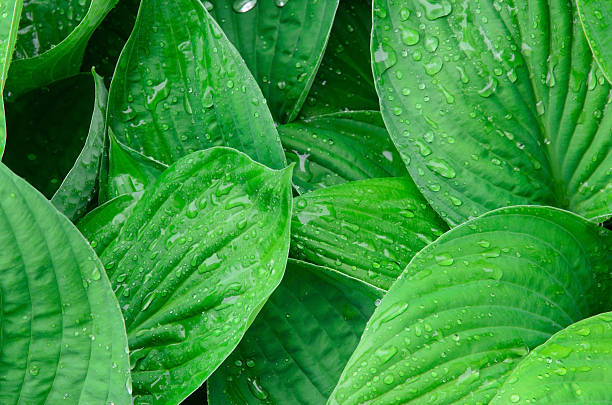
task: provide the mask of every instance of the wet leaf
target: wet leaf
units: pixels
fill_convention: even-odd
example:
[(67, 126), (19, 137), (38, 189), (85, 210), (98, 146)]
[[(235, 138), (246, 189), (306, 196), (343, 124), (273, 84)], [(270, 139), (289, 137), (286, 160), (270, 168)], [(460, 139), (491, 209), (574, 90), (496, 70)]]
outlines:
[(610, 52), (612, 45), (612, 27), (610, 23), (612, 16), (612, 3), (606, 0), (576, 0), (578, 12), (585, 34), (594, 56), (602, 71), (608, 80), (608, 82), (612, 82), (612, 55)]

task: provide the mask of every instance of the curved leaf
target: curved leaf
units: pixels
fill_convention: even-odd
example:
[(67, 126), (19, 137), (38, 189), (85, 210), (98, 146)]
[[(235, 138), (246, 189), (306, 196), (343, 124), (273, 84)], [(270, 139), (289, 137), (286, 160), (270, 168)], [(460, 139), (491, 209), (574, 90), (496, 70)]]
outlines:
[(382, 297), (381, 291), (361, 282), (344, 276), (329, 269), (290, 259), (283, 280), (263, 308), (239, 345), (207, 382), (209, 404), (214, 405), (236, 404), (235, 405), (268, 403), (313, 405), (324, 404), (336, 383), (344, 365), (356, 346), (367, 320), (374, 310), (376, 300)]
[(275, 119), (284, 123), (291, 121), (297, 116), (310, 88), (323, 56), (338, 3), (338, 0), (313, 1), (305, 0), (258, 0), (254, 1), (242, 0), (213, 0), (209, 9), (233, 44), (237, 47), (249, 68), (257, 80), (268, 103)]
[(369, 48), (372, 25), (372, 0), (340, 0), (336, 15), (329, 38), (328, 44), (319, 69), (300, 113), (301, 117), (308, 117), (348, 110), (379, 110), (379, 103), (373, 82)]
[(461, 3), (444, 0), (436, 3), (418, 0), (395, 3), (377, 0), (374, 9), (374, 27), (371, 47), (375, 80), (386, 125), (413, 178), (434, 208), (453, 225), (492, 209), (507, 205), (528, 204), (551, 205), (569, 209), (588, 218), (594, 218), (610, 212), (612, 207), (612, 136), (612, 113), (608, 103), (610, 88), (594, 61), (571, 2), (560, 0), (548, 2), (516, 1), (513, 6), (497, 3)]
[(88, 40), (101, 21), (117, 2), (117, 0), (53, 0), (49, 1), (29, 1), (24, 5), (15, 52), (15, 59), (11, 66), (7, 87), (13, 97), (40, 87), (45, 86), (78, 73)]
[(610, 50), (612, 47), (612, 28), (609, 23), (612, 17), (612, 3), (606, 0), (576, 0), (577, 9), (583, 29), (594, 56), (603, 73), (610, 83), (612, 80), (612, 54)]
[(612, 233), (566, 211), (545, 207), (524, 206), (499, 209), (453, 229), (417, 254), (386, 295), (370, 320), (358, 346), (345, 368), (329, 403), (353, 404), (370, 401), (380, 403), (487, 404), (509, 373), (530, 350), (543, 343), (553, 334), (570, 324), (612, 306), (610, 274)]
[(75, 403), (108, 403), (125, 404), (130, 402), (130, 380), (126, 333), (120, 311), (101, 263), (87, 243), (71, 223), (42, 196), (0, 163), (0, 289), (2, 297), (0, 304), (1, 319), (0, 362), (0, 404)]
[(369, 178), (409, 176), (406, 169), (384, 126), (380, 113), (376, 111), (357, 111), (336, 113), (312, 118), (277, 127), (288, 161), (296, 163), (292, 182), (300, 193), (308, 192), (313, 190), (347, 182)]
[[(268, 297), (281, 280), (287, 257), (289, 241), (291, 198), (290, 168), (280, 171), (271, 170), (250, 160), (247, 156), (232, 149), (219, 147), (195, 152), (181, 159), (163, 173), (155, 184), (146, 190), (128, 218), (115, 241), (109, 244), (104, 232), (91, 235), (83, 228), (92, 245), (108, 245), (98, 249), (122, 309), (128, 334), (136, 403), (178, 403), (202, 384), (233, 350)], [(100, 213), (117, 224), (122, 220), (113, 207)]]
[(292, 221), (292, 242), (290, 252), (292, 257), (328, 267), (386, 290), (400, 274), (415, 253), (434, 240), (448, 228), (427, 203), (409, 178), (384, 178), (363, 180), (318, 190), (303, 195), (295, 199)]
[(235, 147), (260, 162), (277, 169), (285, 167), (285, 159), (274, 123), (257, 84), (240, 56), (199, 0), (142, 0), (135, 27), (120, 57), (110, 90), (109, 101), (109, 125), (118, 141), (145, 155), (165, 164), (170, 164), (190, 152), (218, 145)]
[(497, 405), (512, 403), (521, 404), (551, 404), (555, 403), (600, 404), (612, 402), (612, 393), (609, 388), (612, 382), (612, 313), (608, 312), (578, 322), (557, 333), (548, 341), (534, 350), (514, 369), (490, 404)]

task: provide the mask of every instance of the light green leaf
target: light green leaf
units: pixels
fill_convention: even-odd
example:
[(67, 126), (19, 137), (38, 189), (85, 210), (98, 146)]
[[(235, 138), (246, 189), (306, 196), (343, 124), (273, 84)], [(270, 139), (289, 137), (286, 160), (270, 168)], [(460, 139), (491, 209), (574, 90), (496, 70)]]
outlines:
[(228, 37), (240, 52), (247, 65), (257, 80), (267, 101), (274, 118), (283, 123), (291, 121), (297, 116), (310, 88), (323, 55), (339, 0), (312, 1), (307, 0), (212, 0), (209, 9)]
[(550, 205), (568, 209), (588, 218), (594, 218), (610, 212), (612, 207), (612, 114), (609, 103), (610, 86), (595, 63), (572, 4), (568, 1), (535, 2), (522, 0), (510, 4), (414, 0), (399, 2), (376, 0), (374, 7), (374, 27), (371, 47), (375, 80), (386, 125), (413, 178), (432, 205), (450, 224), (455, 225), (489, 210), (508, 205), (529, 204)]
[(571, 213), (547, 207), (521, 206), (496, 210), (451, 230), (417, 254), (384, 298), (369, 321), (361, 340), (343, 372), (329, 403), (353, 404), (365, 402), (415, 404), (487, 404), (511, 371), (530, 350), (545, 342), (552, 334), (577, 321), (611, 307), (611, 285), (612, 233)]
[(237, 405), (266, 403), (311, 405), (324, 404), (335, 385), (344, 365), (356, 346), (367, 321), (374, 310), (376, 300), (382, 297), (382, 292), (357, 280), (349, 278), (329, 269), (290, 259), (283, 280), (267, 302), (239, 345), (207, 382), (209, 405)]
[(111, 86), (109, 98), (109, 125), (118, 141), (140, 153), (166, 164), (171, 164), (179, 158), (191, 152), (217, 145), (231, 146), (243, 151), (257, 161), (276, 169), (284, 168), (286, 162), (274, 123), (261, 92), (243, 60), (199, 0), (142, 0), (134, 30), (121, 54)]
[(292, 231), (291, 257), (328, 267), (386, 290), (401, 273), (415, 253), (433, 241), (447, 229), (446, 225), (430, 207), (409, 178), (385, 178), (357, 181), (318, 190), (303, 195), (295, 199), (292, 221)]
[(0, 284), (1, 299), (0, 382), (0, 404), (49, 404), (68, 403), (95, 404), (112, 402), (116, 404), (130, 404), (130, 379), (126, 332), (120, 310), (100, 261), (76, 228), (39, 193), (0, 163)]
[[(253, 161), (245, 155), (232, 149), (218, 147), (203, 151), (197, 151), (181, 159), (163, 173), (155, 184), (146, 190), (128, 218), (115, 241), (109, 244), (105, 231), (91, 236), (86, 229), (96, 229), (86, 224), (81, 226), (92, 245), (108, 247), (98, 250), (122, 308), (128, 334), (135, 403), (178, 403), (201, 385), (234, 349), (266, 300), (281, 280), (288, 254), (291, 201), (291, 167), (281, 171), (271, 170)], [(117, 225), (123, 220), (114, 207), (101, 213)]]
[(375, 90), (370, 61), (370, 52), (369, 47), (372, 24), (372, 0), (341, 0), (338, 7), (326, 51), (310, 91), (300, 113), (301, 117), (308, 117), (348, 110), (379, 110), (379, 105), (378, 97)]
[(610, 50), (612, 47), (612, 27), (609, 25), (612, 17), (612, 2), (605, 0), (576, 0), (577, 9), (587, 39), (593, 53), (595, 59), (609, 82), (612, 82), (612, 54)]
[(116, 4), (117, 0), (51, 0), (47, 1), (29, 1), (24, 5), (15, 52), (15, 59), (11, 66), (7, 87), (13, 97), (40, 87), (45, 86), (59, 80), (67, 78), (78, 73), (86, 46), (90, 37), (105, 16)]
[(341, 112), (302, 120), (278, 127), (285, 153), (289, 161), (296, 163), (292, 182), (300, 193), (347, 182), (369, 178), (409, 176), (406, 169), (384, 126), (380, 113), (376, 111), (359, 111), (357, 112)]
[[(3, 95), (4, 86), (6, 81), (7, 75), (11, 60), (17, 35), (19, 21), (23, 4), (23, 0), (11, 0), (0, 4), (0, 65), (1, 69), (0, 74), (0, 93)], [(6, 141), (6, 127), (4, 107), (4, 102), (2, 98), (0, 101), (0, 160), (2, 157)]]

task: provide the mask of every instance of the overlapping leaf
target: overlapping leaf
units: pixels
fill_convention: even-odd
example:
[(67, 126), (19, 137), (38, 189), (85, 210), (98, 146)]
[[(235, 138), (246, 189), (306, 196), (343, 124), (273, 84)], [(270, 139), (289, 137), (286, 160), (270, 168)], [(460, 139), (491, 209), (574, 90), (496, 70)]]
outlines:
[(109, 402), (123, 405), (130, 402), (130, 380), (126, 333), (120, 311), (101, 263), (85, 240), (68, 220), (63, 216), (41, 195), (0, 163), (0, 288), (2, 299), (0, 304), (2, 337), (0, 344), (0, 404), (75, 403), (92, 403)]
[(583, 33), (572, 2), (557, 0), (549, 2), (516, 1), (512, 5), (501, 2), (471, 2), (412, 0), (406, 2), (376, 1), (374, 5), (374, 27), (371, 47), (375, 80), (386, 125), (413, 178), (434, 208), (452, 224), (457, 224), (494, 208), (518, 204), (552, 205), (569, 209), (588, 218), (596, 218), (609, 214), (612, 206), (612, 113), (609, 107), (610, 86), (595, 63)]
[(576, 0), (577, 8), (584, 31), (595, 58), (609, 82), (612, 82), (612, 55), (611, 51), (612, 43), (612, 26), (609, 24), (612, 17), (612, 3), (606, 0)]
[(424, 403), (449, 404), (454, 403), (487, 404), (511, 371), (530, 350), (545, 342), (552, 334), (577, 321), (611, 307), (610, 272), (612, 235), (607, 231), (571, 213), (551, 208), (526, 206), (499, 209), (451, 230), (416, 255), (402, 275), (388, 292), (370, 320), (359, 344), (348, 363), (329, 403), (353, 404), (374, 401), (378, 404), (397, 403)]

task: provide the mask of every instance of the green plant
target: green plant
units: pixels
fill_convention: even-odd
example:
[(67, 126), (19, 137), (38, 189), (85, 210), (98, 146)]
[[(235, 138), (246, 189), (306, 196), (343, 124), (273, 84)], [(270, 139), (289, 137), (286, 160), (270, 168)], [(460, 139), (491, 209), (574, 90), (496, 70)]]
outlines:
[(408, 404), (492, 404), (606, 403), (612, 401), (612, 232), (612, 128), (609, 37), (612, 32), (610, 2), (598, 0), (550, 1), (360, 0), (106, 0), (0, 1), (0, 82), (2, 91), (0, 140), (0, 404)]

